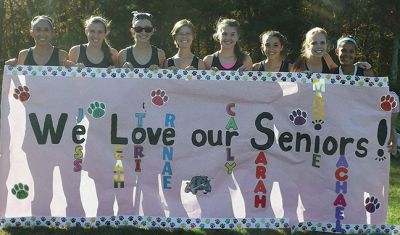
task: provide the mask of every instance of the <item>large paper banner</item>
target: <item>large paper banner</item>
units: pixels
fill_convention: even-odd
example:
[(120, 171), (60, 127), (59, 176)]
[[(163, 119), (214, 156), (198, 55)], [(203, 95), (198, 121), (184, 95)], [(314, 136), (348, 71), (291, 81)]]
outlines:
[(284, 73), (147, 70), (46, 67), (6, 67), (3, 79), (0, 174), (0, 215), (3, 226), (61, 225), (66, 226), (132, 225), (153, 227), (250, 228), (288, 227), (304, 221), (317, 222), (315, 227), (342, 231), (349, 228), (344, 224), (384, 224), (387, 210), (389, 161), (387, 149), (391, 111), (397, 104), (388, 93), (387, 78), (370, 78), (324, 74)]

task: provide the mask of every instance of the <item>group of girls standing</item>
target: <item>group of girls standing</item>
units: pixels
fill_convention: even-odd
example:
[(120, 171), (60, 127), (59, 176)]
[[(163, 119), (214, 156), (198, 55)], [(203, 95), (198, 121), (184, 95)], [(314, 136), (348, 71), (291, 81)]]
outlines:
[(36, 44), (31, 48), (22, 50), (19, 54), (18, 59), (6, 61), (7, 64), (95, 67), (107, 68), (111, 67), (148, 68), (152, 69), (161, 68), (190, 69), (210, 69), (247, 71), (252, 70), (278, 72), (303, 71), (322, 73), (332, 73), (352, 75), (373, 76), (371, 66), (365, 62), (354, 66), (357, 48), (356, 40), (350, 36), (340, 38), (337, 44), (336, 53), (341, 64), (337, 66), (327, 52), (327, 33), (324, 29), (316, 27), (308, 31), (304, 40), (300, 57), (292, 64), (287, 61), (285, 55), (287, 40), (283, 34), (277, 31), (266, 31), (260, 35), (261, 50), (265, 57), (263, 61), (253, 64), (251, 56), (240, 48), (240, 23), (233, 19), (219, 19), (213, 38), (220, 43), (220, 49), (212, 54), (205, 56), (203, 60), (192, 53), (192, 44), (196, 35), (194, 26), (190, 21), (185, 19), (177, 22), (170, 33), (178, 50), (174, 56), (167, 58), (164, 51), (150, 43), (151, 38), (155, 31), (152, 15), (148, 13), (138, 12), (133, 12), (132, 26), (130, 31), (135, 43), (119, 52), (107, 43), (106, 37), (109, 32), (109, 22), (101, 16), (93, 16), (85, 21), (85, 33), (87, 37), (87, 43), (74, 46), (67, 52), (52, 45), (51, 40), (54, 36), (54, 22), (49, 16), (37, 16), (32, 20), (30, 33)]
[[(178, 50), (174, 56), (167, 58), (164, 51), (151, 44), (150, 40), (155, 31), (152, 14), (140, 12), (133, 12), (132, 26), (130, 31), (134, 41), (133, 45), (119, 51), (109, 46), (105, 39), (109, 31), (109, 22), (100, 16), (93, 16), (85, 21), (85, 33), (87, 37), (87, 43), (74, 46), (67, 52), (52, 45), (51, 40), (54, 36), (54, 24), (51, 18), (43, 15), (34, 17), (31, 23), (30, 34), (36, 43), (33, 47), (20, 51), (18, 58), (9, 60), (6, 64), (61, 66), (99, 67), (108, 68), (112, 66), (120, 67), (157, 69), (158, 68), (189, 69), (209, 69), (247, 71), (251, 70), (277, 72), (290, 72), (295, 71), (304, 72), (327, 73), (364, 76), (374, 76), (369, 63), (363, 62), (354, 63), (358, 46), (356, 40), (350, 36), (345, 36), (338, 39), (335, 51), (340, 63), (337, 66), (327, 52), (327, 33), (324, 29), (317, 27), (313, 28), (306, 33), (302, 46), (301, 55), (293, 64), (289, 63), (286, 58), (287, 40), (283, 34), (277, 31), (267, 31), (260, 34), (261, 52), (266, 56), (264, 60), (253, 64), (251, 57), (240, 48), (240, 25), (238, 21), (233, 19), (219, 19), (213, 38), (220, 43), (220, 49), (212, 54), (205, 56), (203, 60), (192, 53), (192, 44), (196, 35), (194, 26), (190, 21), (185, 19), (177, 22), (170, 33)], [(395, 146), (389, 149), (395, 150)]]

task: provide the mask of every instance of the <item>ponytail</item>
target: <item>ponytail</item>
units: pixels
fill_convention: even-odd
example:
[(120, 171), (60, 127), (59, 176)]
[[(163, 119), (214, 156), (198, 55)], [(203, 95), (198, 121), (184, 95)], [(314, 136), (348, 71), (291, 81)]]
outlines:
[(114, 65), (114, 63), (112, 59), (111, 48), (106, 40), (104, 40), (102, 44), (101, 49), (102, 50), (104, 54), (104, 58), (112, 65)]
[(246, 53), (242, 51), (238, 40), (238, 43), (237, 41), (234, 47), (234, 53), (238, 61), (243, 62), (244, 62), (245, 54)]

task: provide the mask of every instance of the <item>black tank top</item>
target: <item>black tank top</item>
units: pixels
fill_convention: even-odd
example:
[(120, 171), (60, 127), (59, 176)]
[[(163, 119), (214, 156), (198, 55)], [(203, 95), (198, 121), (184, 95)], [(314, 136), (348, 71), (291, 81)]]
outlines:
[(106, 68), (110, 66), (111, 66), (115, 65), (107, 59), (105, 54), (103, 57), (103, 59), (100, 63), (96, 64), (92, 63), (88, 58), (86, 53), (87, 47), (87, 45), (82, 45), (81, 43), (80, 47), (80, 51), (79, 56), (77, 63), (82, 63), (87, 67)]
[[(50, 58), (45, 65), (46, 66), (60, 66), (59, 55), (59, 49), (55, 47), (54, 46), (52, 54)], [(31, 48), (29, 48), (29, 50), (24, 62), (24, 65), (37, 65), (33, 57), (33, 49)]]
[[(195, 56), (193, 58), (190, 66), (192, 66), (196, 69), (198, 69), (199, 58)], [(174, 59), (175, 58), (171, 57), (167, 59), (167, 66), (170, 67), (175, 66)]]
[(236, 70), (242, 66), (244, 62), (236, 60), (236, 62), (231, 68), (227, 68), (223, 67), (221, 63), (220, 62), (219, 57), (219, 53), (217, 53), (213, 55), (213, 58), (211, 67), (215, 67), (219, 69), (217, 70)]
[[(282, 60), (281, 66), (280, 67), (279, 72), (289, 72), (289, 64), (286, 60)], [(258, 70), (259, 71), (265, 71), (265, 66), (264, 68), (265, 61), (262, 61), (260, 66)]]
[(135, 68), (147, 68), (151, 66), (151, 65), (155, 65), (160, 66), (159, 62), (158, 53), (157, 47), (156, 47), (152, 45), (151, 48), (152, 48), (152, 52), (150, 60), (145, 64), (143, 65), (138, 63), (135, 59), (133, 55), (133, 46), (131, 46), (127, 49), (126, 62), (130, 62), (133, 66)]
[[(324, 58), (325, 57), (321, 57), (322, 67), (322, 72), (320, 73), (330, 73), (330, 70)], [(307, 65), (306, 61), (304, 61), (306, 70), (309, 71), (309, 69)]]
[[(356, 67), (356, 74), (354, 75), (361, 76), (365, 76), (364, 74), (364, 70), (362, 68), (358, 67)], [(338, 67), (335, 69), (334, 69), (332, 73), (335, 74), (339, 74), (339, 72), (340, 66)]]

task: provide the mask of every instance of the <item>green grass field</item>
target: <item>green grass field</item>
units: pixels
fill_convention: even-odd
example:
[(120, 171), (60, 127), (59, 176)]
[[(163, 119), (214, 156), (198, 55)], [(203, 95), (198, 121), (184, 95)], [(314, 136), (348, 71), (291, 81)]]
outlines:
[[(40, 235), (44, 234), (49, 235), (55, 234), (60, 235), (71, 235), (69, 234), (78, 235), (88, 234), (105, 235), (122, 235), (127, 234), (148, 235), (152, 234), (159, 235), (177, 235), (181, 234), (196, 235), (212, 235), (216, 234), (239, 235), (275, 234), (279, 235), (284, 234), (290, 234), (290, 231), (286, 230), (260, 230), (253, 229), (231, 230), (172, 230), (150, 229), (126, 228), (104, 228), (92, 229), (73, 228), (69, 229), (49, 228), (19, 229), (8, 229), (1, 231), (0, 229), (0, 235), (32, 235), (30, 234)], [(389, 198), (388, 219), (387, 224), (400, 224), (400, 159), (391, 159), (390, 185)], [(307, 232), (305, 233), (296, 233), (299, 234), (320, 234), (318, 233)]]
[(400, 224), (400, 159), (392, 159), (391, 163), (390, 182), (389, 200), (388, 217), (388, 223), (391, 224)]

